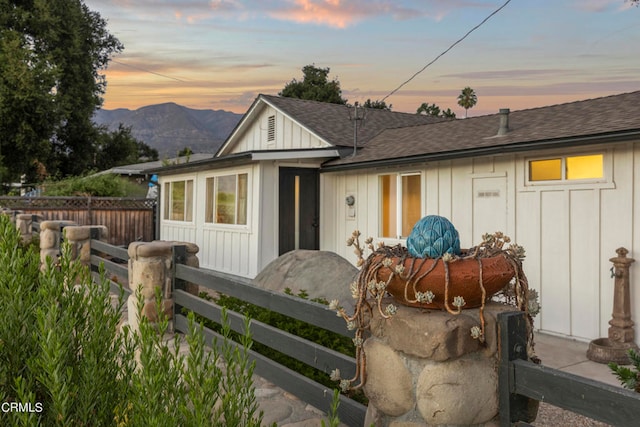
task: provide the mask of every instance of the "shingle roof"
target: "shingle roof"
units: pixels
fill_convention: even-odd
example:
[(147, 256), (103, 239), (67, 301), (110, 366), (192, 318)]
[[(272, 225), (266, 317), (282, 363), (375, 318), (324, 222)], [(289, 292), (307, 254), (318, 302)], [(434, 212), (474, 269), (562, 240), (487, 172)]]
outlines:
[(614, 135), (626, 132), (640, 132), (640, 91), (635, 92), (512, 112), (509, 115), (509, 132), (503, 136), (496, 136), (499, 128), (500, 115), (496, 114), (424, 125), (385, 130), (369, 141), (356, 155), (329, 161), (324, 165), (328, 168), (353, 166), (395, 159), (408, 159), (419, 156), (427, 157), (441, 155), (445, 153), (456, 153), (460, 156), (468, 156), (481, 149), (512, 149), (518, 146), (526, 147), (536, 143), (544, 143), (548, 146), (563, 146), (569, 138), (574, 142)]
[[(332, 145), (353, 147), (354, 139), (354, 125), (353, 120), (354, 108), (343, 105), (261, 94), (259, 97), (269, 104), (278, 109)], [(383, 130), (387, 129), (440, 122), (446, 119), (422, 115), (389, 111), (377, 109), (359, 108), (359, 115), (364, 114), (364, 120), (360, 121), (357, 134), (358, 147), (364, 144)]]

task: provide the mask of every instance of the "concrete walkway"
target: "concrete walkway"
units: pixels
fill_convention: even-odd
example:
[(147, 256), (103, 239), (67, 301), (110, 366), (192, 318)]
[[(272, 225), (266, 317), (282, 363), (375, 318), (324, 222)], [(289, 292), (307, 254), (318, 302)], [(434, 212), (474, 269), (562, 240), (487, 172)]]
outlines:
[(589, 360), (586, 355), (588, 347), (588, 343), (559, 337), (542, 333), (536, 333), (534, 338), (535, 344), (535, 351), (537, 355), (542, 361), (543, 365), (594, 380), (617, 386), (621, 386), (616, 378), (606, 364), (594, 362)]

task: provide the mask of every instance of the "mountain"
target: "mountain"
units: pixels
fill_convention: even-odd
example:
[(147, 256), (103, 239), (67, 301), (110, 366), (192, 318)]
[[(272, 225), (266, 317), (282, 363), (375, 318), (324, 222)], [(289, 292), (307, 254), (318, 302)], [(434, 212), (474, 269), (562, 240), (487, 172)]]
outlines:
[(123, 109), (107, 110), (101, 109), (97, 111), (94, 117), (94, 122), (99, 125), (105, 125), (111, 130), (117, 130), (120, 123), (132, 129), (132, 135), (139, 140), (158, 150), (161, 158), (175, 156), (177, 152), (188, 146), (195, 153), (215, 153), (235, 127), (243, 115), (221, 110), (200, 110), (188, 108), (174, 103), (164, 103), (156, 105), (146, 106), (135, 110)]

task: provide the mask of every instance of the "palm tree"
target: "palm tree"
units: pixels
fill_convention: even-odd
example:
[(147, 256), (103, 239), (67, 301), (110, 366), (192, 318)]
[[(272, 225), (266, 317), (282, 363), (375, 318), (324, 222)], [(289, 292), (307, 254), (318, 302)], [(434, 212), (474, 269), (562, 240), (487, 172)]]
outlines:
[(465, 87), (461, 92), (461, 93), (458, 97), (458, 104), (465, 109), (465, 118), (467, 118), (468, 109), (472, 108), (476, 105), (477, 101), (477, 97), (474, 90), (469, 87)]

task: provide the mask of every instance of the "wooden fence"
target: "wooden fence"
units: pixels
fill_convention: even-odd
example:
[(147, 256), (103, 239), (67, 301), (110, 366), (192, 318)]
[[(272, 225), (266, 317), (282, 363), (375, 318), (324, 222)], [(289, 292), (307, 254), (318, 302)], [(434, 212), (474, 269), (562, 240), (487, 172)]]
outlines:
[(526, 426), (529, 410), (529, 398), (540, 401), (619, 427), (639, 426), (640, 402), (640, 394), (635, 392), (526, 361), (526, 321), (525, 314), (521, 312), (499, 314), (500, 357), (499, 376), (500, 402), (500, 425), (505, 426), (517, 425)]
[[(174, 267), (172, 293), (174, 300), (174, 327), (176, 332), (187, 333), (188, 320), (182, 313), (182, 307), (214, 322), (220, 323), (222, 308), (214, 303), (184, 291), (185, 282), (193, 283), (210, 290), (237, 298), (344, 336), (353, 336), (347, 331), (344, 321), (326, 306), (289, 295), (277, 293), (254, 286), (247, 279), (210, 270), (195, 268), (183, 265), (186, 256), (185, 247), (179, 246), (174, 248), (173, 263)], [(253, 341), (263, 344), (329, 375), (332, 370), (337, 368), (348, 376), (355, 373), (355, 362), (353, 358), (258, 321), (251, 320), (250, 329)], [(250, 349), (250, 357), (255, 363), (255, 373), (304, 401), (325, 412), (329, 411), (334, 391)], [(102, 263), (109, 277), (118, 276), (119, 282), (126, 281), (128, 274), (127, 266), (106, 258), (111, 257), (123, 260), (128, 259), (127, 250), (96, 240), (91, 240), (91, 264), (95, 274), (98, 266)], [(350, 426), (363, 426), (366, 411), (365, 406), (341, 394), (338, 414), (342, 422)], [(244, 317), (241, 313), (227, 311), (231, 329), (240, 333), (244, 333)], [(221, 343), (222, 337), (208, 327), (203, 329), (208, 346), (214, 345), (215, 338)], [(116, 282), (111, 282), (112, 291), (118, 292), (119, 288)]]
[(83, 197), (12, 197), (2, 196), (0, 200), (0, 207), (9, 209), (26, 214), (40, 215), (41, 220), (57, 220), (72, 221), (79, 225), (105, 225), (109, 231), (108, 243), (118, 246), (125, 246), (134, 241), (153, 241), (156, 237), (155, 215), (156, 209), (156, 200), (143, 198)]

